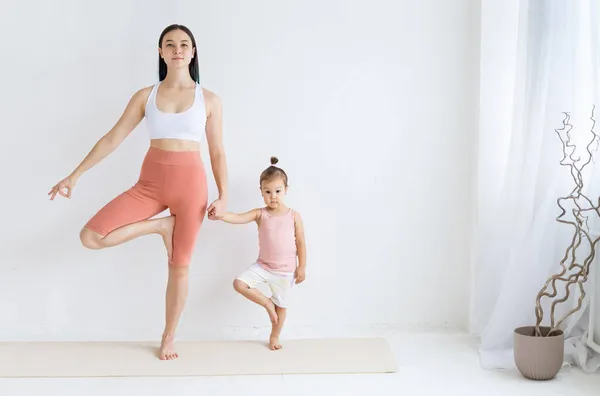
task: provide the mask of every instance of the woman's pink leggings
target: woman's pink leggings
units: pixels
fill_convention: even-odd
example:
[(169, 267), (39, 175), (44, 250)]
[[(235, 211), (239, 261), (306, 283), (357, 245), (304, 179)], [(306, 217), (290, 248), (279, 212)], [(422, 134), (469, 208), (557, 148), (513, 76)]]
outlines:
[(139, 179), (135, 185), (112, 200), (90, 219), (86, 227), (104, 236), (120, 227), (151, 218), (168, 208), (175, 219), (172, 259), (169, 264), (179, 266), (189, 265), (199, 231), (206, 213), (207, 205), (207, 184), (204, 166), (198, 151), (167, 151), (150, 147), (144, 159)]

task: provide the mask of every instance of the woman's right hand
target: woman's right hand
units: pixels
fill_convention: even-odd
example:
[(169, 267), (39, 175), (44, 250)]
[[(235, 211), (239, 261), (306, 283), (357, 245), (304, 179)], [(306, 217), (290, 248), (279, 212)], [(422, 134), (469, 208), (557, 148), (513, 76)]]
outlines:
[(76, 186), (76, 180), (73, 176), (69, 176), (62, 180), (54, 186), (52, 188), (48, 194), (50, 196), (50, 200), (53, 200), (57, 194), (59, 194), (69, 199), (71, 198), (72, 189)]

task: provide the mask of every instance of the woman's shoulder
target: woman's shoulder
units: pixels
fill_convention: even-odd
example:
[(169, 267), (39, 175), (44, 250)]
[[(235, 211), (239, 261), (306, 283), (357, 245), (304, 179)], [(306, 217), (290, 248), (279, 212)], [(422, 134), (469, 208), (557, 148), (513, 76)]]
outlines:
[(202, 95), (204, 99), (205, 104), (207, 113), (209, 116), (214, 114), (219, 115), (222, 109), (222, 105), (220, 97), (212, 91), (202, 87)]
[(202, 95), (207, 103), (210, 104), (216, 105), (220, 105), (221, 100), (219, 96), (213, 91), (206, 88), (202, 87)]
[(139, 89), (132, 94), (130, 98), (128, 103), (127, 108), (131, 108), (136, 109), (144, 113), (145, 106), (149, 98), (150, 93), (151, 93), (154, 86), (148, 86)]
[(156, 86), (159, 84), (157, 83), (151, 85), (145, 86), (139, 89), (137, 89), (139, 90), (135, 93), (147, 99), (148, 97)]
[(132, 96), (132, 100), (133, 100), (139, 103), (146, 103), (155, 85), (154, 84), (152, 85), (143, 87), (138, 89)]

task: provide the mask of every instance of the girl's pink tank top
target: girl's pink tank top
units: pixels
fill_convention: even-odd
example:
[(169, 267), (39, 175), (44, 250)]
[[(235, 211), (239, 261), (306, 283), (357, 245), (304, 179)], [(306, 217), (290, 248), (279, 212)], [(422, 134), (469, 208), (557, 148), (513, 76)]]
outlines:
[(279, 216), (272, 216), (264, 207), (261, 212), (260, 224), (258, 228), (259, 244), (259, 256), (257, 261), (259, 265), (268, 270), (279, 272), (294, 272), (296, 268), (297, 249), (296, 244), (295, 231), (294, 212), (291, 208), (286, 214)]

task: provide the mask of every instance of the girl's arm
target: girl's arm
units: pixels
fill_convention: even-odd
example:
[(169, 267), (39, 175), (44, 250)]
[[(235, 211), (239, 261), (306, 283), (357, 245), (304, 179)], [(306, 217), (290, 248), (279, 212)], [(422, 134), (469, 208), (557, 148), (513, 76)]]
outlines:
[(304, 227), (302, 219), (299, 213), (295, 211), (295, 225), (296, 243), (298, 258), (298, 266), (295, 272), (295, 277), (297, 285), (305, 280), (306, 256), (306, 248)]
[(246, 224), (252, 222), (258, 222), (260, 215), (260, 209), (255, 209), (241, 214), (226, 212), (221, 218), (221, 220), (227, 223), (232, 224)]

